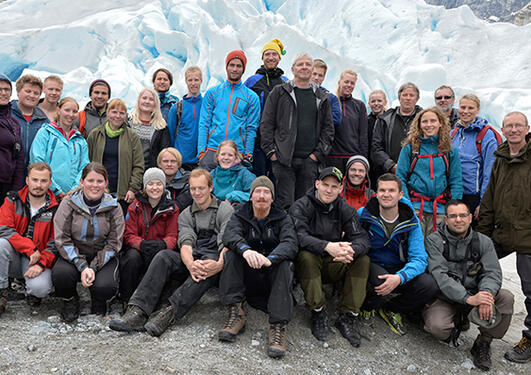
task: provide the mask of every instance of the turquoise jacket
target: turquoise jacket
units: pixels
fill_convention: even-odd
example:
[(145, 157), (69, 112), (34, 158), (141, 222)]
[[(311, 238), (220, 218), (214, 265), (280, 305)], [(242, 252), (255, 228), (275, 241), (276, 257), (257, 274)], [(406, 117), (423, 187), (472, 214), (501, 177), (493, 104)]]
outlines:
[(226, 140), (232, 140), (237, 144), (239, 152), (245, 157), (253, 156), (255, 138), (260, 118), (260, 103), (258, 95), (241, 82), (233, 83), (227, 80), (223, 83), (209, 89), (204, 96), (200, 115), (198, 135), (198, 155), (200, 160), (207, 150), (216, 151), (220, 143)]
[(219, 166), (212, 171), (213, 183), (214, 187), (213, 192), (216, 197), (221, 200), (228, 199), (231, 203), (238, 202), (245, 202), (249, 200), (251, 185), (256, 176), (245, 167), (240, 164), (238, 164), (230, 168), (224, 169)]
[[(410, 178), (409, 182), (406, 181), (413, 158), (410, 143), (402, 148), (397, 164), (396, 175), (401, 179), (404, 186), (403, 190), (405, 199), (410, 200), (408, 186), (417, 193), (425, 197), (434, 198), (442, 194), (448, 186), (449, 187), (452, 199), (462, 199), (463, 190), (461, 164), (458, 150), (453, 146), (447, 157), (449, 165), (449, 178), (446, 177), (446, 168), (443, 156), (433, 157), (420, 157), (417, 161)], [(434, 136), (427, 138), (421, 138), (419, 155), (435, 155), (439, 153), (437, 148), (439, 137)], [(429, 202), (425, 202), (424, 208), (424, 212), (433, 213), (433, 205)], [(445, 214), (445, 209), (444, 204), (437, 202), (437, 214)], [(420, 209), (421, 201), (412, 201), (411, 203), (416, 210)]]
[(40, 128), (35, 137), (30, 152), (30, 164), (39, 161), (46, 162), (52, 168), (52, 185), (50, 188), (56, 196), (61, 192), (66, 193), (77, 188), (80, 183), (81, 176), (83, 168), (89, 163), (88, 152), (88, 145), (81, 133), (77, 129), (67, 140), (63, 134), (53, 126), (54, 122), (51, 124), (47, 123)]

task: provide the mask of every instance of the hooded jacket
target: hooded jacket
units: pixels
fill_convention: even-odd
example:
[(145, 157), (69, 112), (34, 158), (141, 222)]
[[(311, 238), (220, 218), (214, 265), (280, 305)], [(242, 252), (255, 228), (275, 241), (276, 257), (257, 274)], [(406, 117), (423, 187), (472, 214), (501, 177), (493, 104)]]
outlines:
[(58, 206), (58, 204), (51, 190), (47, 191), (45, 205), (39, 210), (35, 216), (31, 217), (30, 204), (28, 198), (28, 187), (26, 186), (18, 192), (12, 191), (8, 193), (5, 202), (0, 208), (0, 238), (6, 239), (16, 251), (29, 257), (38, 250), (42, 254), (38, 263), (44, 268), (51, 268), (55, 261), (55, 255), (48, 249), (53, 248), (54, 230), (54, 225), (53, 218)]
[[(442, 225), (437, 232), (432, 233), (427, 237), (426, 248), (428, 255), (428, 268), (435, 280), (444, 297), (451, 301), (462, 304), (466, 304), (466, 299), (480, 291), (487, 291), (496, 296), (502, 284), (502, 271), (492, 241), (486, 236), (479, 233), (479, 261), (481, 268), (476, 276), (469, 276), (467, 270), (474, 263), (472, 258), (466, 259), (466, 253), (474, 231), (470, 228), (469, 232), (465, 238), (456, 237), (449, 231), (447, 225)], [(448, 240), (448, 259), (444, 257), (444, 244)], [(462, 281), (457, 280), (455, 276), (459, 277)]]
[[(4, 105), (0, 105), (0, 164), (2, 167), (0, 170), (0, 182), (7, 185), (10, 190), (20, 190), (24, 185), (24, 155), (25, 155), (21, 133), (20, 126), (17, 120), (12, 116), (11, 103)], [(15, 143), (19, 144), (21, 148), (16, 158), (14, 148)]]
[(116, 200), (110, 194), (104, 193), (101, 203), (93, 216), (84, 201), (82, 190), (78, 190), (72, 195), (67, 195), (61, 202), (54, 219), (55, 239), (55, 245), (60, 255), (67, 261), (75, 265), (80, 272), (89, 266), (96, 271), (100, 269), (121, 250), (124, 231), (124, 219), (121, 207)]
[(355, 260), (369, 251), (370, 243), (367, 234), (361, 226), (356, 210), (339, 197), (330, 204), (324, 204), (316, 197), (317, 191), (313, 189), (308, 191), (306, 195), (294, 202), (289, 211), (294, 221), (299, 243), (300, 249), (324, 256), (328, 254), (324, 250), (328, 243), (342, 241), (351, 242), (354, 253)]
[(166, 244), (166, 249), (176, 250), (178, 233), (178, 222), (179, 210), (175, 203), (169, 197), (169, 193), (165, 192), (157, 206), (153, 209), (148, 199), (141, 192), (137, 193), (134, 201), (128, 208), (127, 214), (125, 218), (125, 230), (123, 240), (125, 246), (133, 248), (139, 251), (142, 240), (163, 240)]
[(79, 118), (82, 116), (81, 111), (78, 114), (78, 119), (74, 123), (74, 127), (78, 128), (81, 134), (86, 138), (90, 135), (91, 131), (99, 126), (104, 124), (107, 120), (107, 116), (106, 112), (107, 108), (107, 104), (106, 104), (103, 112), (101, 113), (92, 105), (92, 101), (89, 101), (86, 105), (84, 110), (83, 110), (85, 118), (84, 126), (80, 122)]
[(75, 130), (70, 134), (68, 140), (54, 125), (57, 123), (53, 123), (43, 125), (36, 135), (30, 151), (30, 164), (39, 161), (45, 162), (52, 168), (52, 184), (50, 188), (56, 195), (63, 193), (67, 193), (77, 188), (80, 182), (83, 168), (89, 163), (87, 143), (79, 131)]
[(462, 168), (463, 186), (463, 194), (476, 195), (483, 196), (488, 185), (493, 164), (495, 159), (494, 154), (498, 146), (496, 138), (492, 131), (487, 131), (481, 145), (481, 155), (477, 152), (476, 139), (478, 134), (484, 126), (488, 125), (488, 121), (478, 116), (474, 122), (465, 127), (458, 121), (456, 125), (457, 132), (452, 141), (453, 146), (459, 151)]
[(12, 106), (11, 110), (13, 117), (19, 122), (23, 149), (24, 149), (24, 153), (25, 167), (29, 164), (29, 153), (34, 139), (37, 133), (41, 126), (49, 122), (49, 121), (45, 113), (38, 106), (34, 108), (33, 114), (29, 122), (26, 120), (18, 106), (18, 100), (14, 100), (11, 102)]
[[(180, 151), (183, 164), (198, 164), (197, 150), (199, 122), (203, 98), (201, 94), (196, 97), (185, 95), (181, 102), (174, 104), (169, 111), (167, 123), (173, 147)], [(180, 107), (180, 114), (178, 109)]]
[(239, 152), (246, 158), (252, 157), (254, 149), (254, 144), (260, 118), (260, 104), (258, 96), (241, 82), (233, 83), (227, 80), (225, 82), (209, 89), (204, 96), (199, 123), (198, 140), (198, 150), (199, 160), (208, 150), (216, 151), (221, 141), (232, 140), (237, 144)]
[(493, 166), (489, 184), (481, 203), (477, 231), (483, 233), (491, 238), (506, 250), (515, 250), (519, 253), (531, 254), (531, 200), (529, 194), (531, 183), (531, 134), (527, 134), (526, 139), (527, 143), (517, 155), (511, 156), (509, 146), (506, 140), (495, 152), (496, 159)]
[(171, 199), (176, 203), (178, 207), (180, 212), (181, 212), (193, 202), (189, 189), (189, 176), (190, 172), (186, 171), (180, 167), (179, 169), (171, 181), (171, 182), (166, 184), (166, 189), (169, 191)]
[(370, 250), (368, 254), (372, 262), (386, 268), (398, 268), (397, 274), (401, 277), (401, 284), (406, 283), (424, 272), (427, 266), (427, 254), (425, 250), (423, 233), (417, 218), (409, 202), (403, 199), (399, 200), (399, 223), (394, 229), (389, 239), (387, 237), (385, 228), (380, 217), (379, 208), (377, 197), (373, 197), (369, 201), (366, 206), (358, 211), (362, 225), (368, 231), (370, 242)]
[(270, 211), (262, 226), (259, 225), (257, 220), (254, 216), (252, 202), (244, 202), (232, 216), (228, 223), (223, 236), (223, 243), (231, 250), (242, 256), (246, 250), (251, 249), (256, 251), (265, 256), (270, 260), (273, 265), (285, 260), (293, 260), (297, 254), (298, 250), (298, 245), (297, 236), (292, 219), (287, 213), (274, 203), (271, 207)]
[(335, 128), (335, 132), (334, 141), (328, 157), (336, 157), (349, 158), (354, 155), (361, 155), (368, 158), (368, 131), (367, 114), (365, 104), (361, 101), (350, 96), (348, 97), (339, 97), (341, 107), (342, 119), (341, 124)]
[(240, 164), (238, 164), (226, 169), (219, 166), (214, 169), (211, 173), (213, 180), (214, 189), (213, 192), (217, 198), (223, 200), (228, 199), (231, 203), (238, 202), (244, 202), (248, 201), (252, 182), (257, 177), (245, 167)]
[[(290, 167), (295, 147), (297, 131), (297, 107), (294, 89), (295, 85), (294, 81), (289, 81), (278, 86), (274, 87), (269, 96), (264, 109), (260, 125), (261, 133), (261, 148), (269, 159), (274, 153), (279, 163), (286, 166)], [(318, 137), (316, 148), (312, 153), (323, 163), (330, 150), (334, 137), (334, 126), (332, 121), (329, 95), (321, 88), (312, 83), (309, 86), (313, 89), (316, 99), (317, 114), (316, 129), (316, 133)]]
[[(288, 78), (283, 75), (284, 71), (278, 67), (273, 69), (267, 69), (262, 65), (256, 72), (256, 73), (247, 79), (244, 84), (251, 89), (258, 95), (262, 114), (267, 98), (272, 89), (276, 86), (288, 81)], [(259, 146), (259, 143), (256, 145)]]
[(360, 209), (361, 207), (365, 206), (368, 201), (375, 193), (370, 187), (370, 182), (367, 176), (361, 186), (357, 188), (352, 185), (351, 184), (346, 175), (343, 179), (343, 189), (340, 195), (350, 206), (356, 209)]

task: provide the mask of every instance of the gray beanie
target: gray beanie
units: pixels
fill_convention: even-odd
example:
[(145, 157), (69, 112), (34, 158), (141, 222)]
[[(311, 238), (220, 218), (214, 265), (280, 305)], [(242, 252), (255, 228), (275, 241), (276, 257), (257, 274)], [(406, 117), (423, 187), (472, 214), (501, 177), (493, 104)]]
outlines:
[(369, 174), (370, 166), (369, 162), (364, 156), (360, 155), (356, 155), (349, 158), (346, 165), (346, 169), (347, 173), (350, 167), (354, 162), (358, 162), (363, 164), (365, 167), (367, 175)]
[(164, 173), (161, 169), (154, 167), (146, 170), (143, 177), (143, 188), (145, 189), (147, 184), (151, 181), (154, 180), (160, 180), (164, 185), (166, 182), (166, 177)]
[(274, 199), (275, 194), (274, 187), (274, 186), (271, 180), (266, 176), (259, 176), (252, 182), (250, 192), (250, 196), (252, 196), (254, 190), (258, 187), (267, 187), (271, 192)]

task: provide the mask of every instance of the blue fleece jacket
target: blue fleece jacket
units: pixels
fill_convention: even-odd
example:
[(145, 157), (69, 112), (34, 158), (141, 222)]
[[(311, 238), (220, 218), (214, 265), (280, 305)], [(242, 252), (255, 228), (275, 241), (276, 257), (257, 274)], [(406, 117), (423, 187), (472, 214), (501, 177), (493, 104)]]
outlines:
[(377, 197), (372, 197), (365, 207), (359, 209), (358, 212), (361, 224), (367, 230), (371, 245), (368, 255), (372, 263), (378, 264), (385, 268), (399, 269), (396, 273), (401, 277), (401, 284), (406, 283), (424, 272), (427, 266), (427, 255), (424, 244), (424, 239), (420, 225), (412, 207), (409, 201), (402, 199), (399, 202), (399, 223), (394, 229), (389, 239), (387, 238), (384, 225), (379, 214), (379, 206)]
[[(452, 199), (461, 199), (463, 191), (462, 182), (461, 164), (458, 151), (453, 146), (447, 158), (449, 165), (449, 178), (446, 177), (446, 165), (442, 156), (432, 157), (418, 158), (414, 169), (411, 175), (409, 182), (406, 179), (410, 169), (412, 158), (411, 144), (407, 144), (402, 149), (398, 160), (396, 174), (402, 180), (404, 188), (408, 184), (411, 189), (417, 193), (425, 197), (434, 198), (442, 194), (449, 185), (449, 187)], [(421, 138), (419, 155), (435, 155), (439, 153), (437, 148), (439, 137), (434, 136), (427, 138)], [(445, 209), (444, 204), (437, 202), (437, 214), (445, 214)], [(424, 212), (433, 213), (433, 205), (427, 201), (424, 206)], [(414, 208), (419, 210), (421, 205), (420, 201), (412, 202)], [(410, 199), (408, 188), (403, 189), (405, 199)]]
[(213, 87), (206, 92), (202, 105), (199, 124), (198, 141), (198, 153), (200, 158), (208, 150), (216, 151), (221, 142), (228, 139), (232, 140), (237, 144), (239, 152), (245, 157), (253, 156), (255, 138), (260, 118), (260, 103), (257, 94), (247, 87), (242, 82), (232, 83), (228, 80), (223, 83)]
[(198, 131), (201, 108), (203, 99), (200, 93), (197, 97), (193, 97), (185, 95), (182, 100), (182, 111), (178, 133), (176, 135), (177, 117), (177, 103), (172, 106), (168, 115), (168, 129), (170, 133), (172, 145), (181, 153), (184, 164), (194, 164), (198, 163), (197, 152)]
[(88, 150), (88, 145), (81, 133), (76, 130), (67, 141), (64, 135), (51, 124), (44, 124), (37, 133), (33, 142), (30, 152), (30, 164), (39, 161), (45, 162), (52, 168), (52, 184), (50, 188), (55, 195), (57, 195), (62, 192), (67, 193), (77, 188), (80, 183), (81, 176), (83, 168), (89, 163)]
[(474, 122), (465, 127), (459, 122), (456, 125), (457, 132), (453, 139), (453, 144), (459, 151), (462, 168), (463, 186), (463, 194), (479, 195), (482, 197), (488, 185), (491, 171), (495, 158), (494, 153), (498, 146), (496, 138), (492, 131), (487, 131), (481, 145), (481, 154), (477, 153), (476, 138), (481, 129), (489, 123), (484, 119), (478, 116)]
[(230, 168), (224, 169), (219, 166), (214, 169), (211, 173), (213, 178), (213, 185), (214, 187), (213, 192), (216, 197), (221, 200), (228, 199), (231, 203), (238, 202), (245, 202), (249, 200), (251, 185), (256, 176), (245, 167), (240, 164), (238, 164)]

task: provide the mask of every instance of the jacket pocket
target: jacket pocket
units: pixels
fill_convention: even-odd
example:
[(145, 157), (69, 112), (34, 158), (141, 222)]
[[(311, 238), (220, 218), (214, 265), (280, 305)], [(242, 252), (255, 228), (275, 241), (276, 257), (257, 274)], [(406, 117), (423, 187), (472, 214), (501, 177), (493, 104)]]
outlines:
[(245, 116), (247, 113), (249, 106), (249, 102), (239, 97), (237, 97), (232, 108), (232, 114), (236, 116), (241, 118)]

